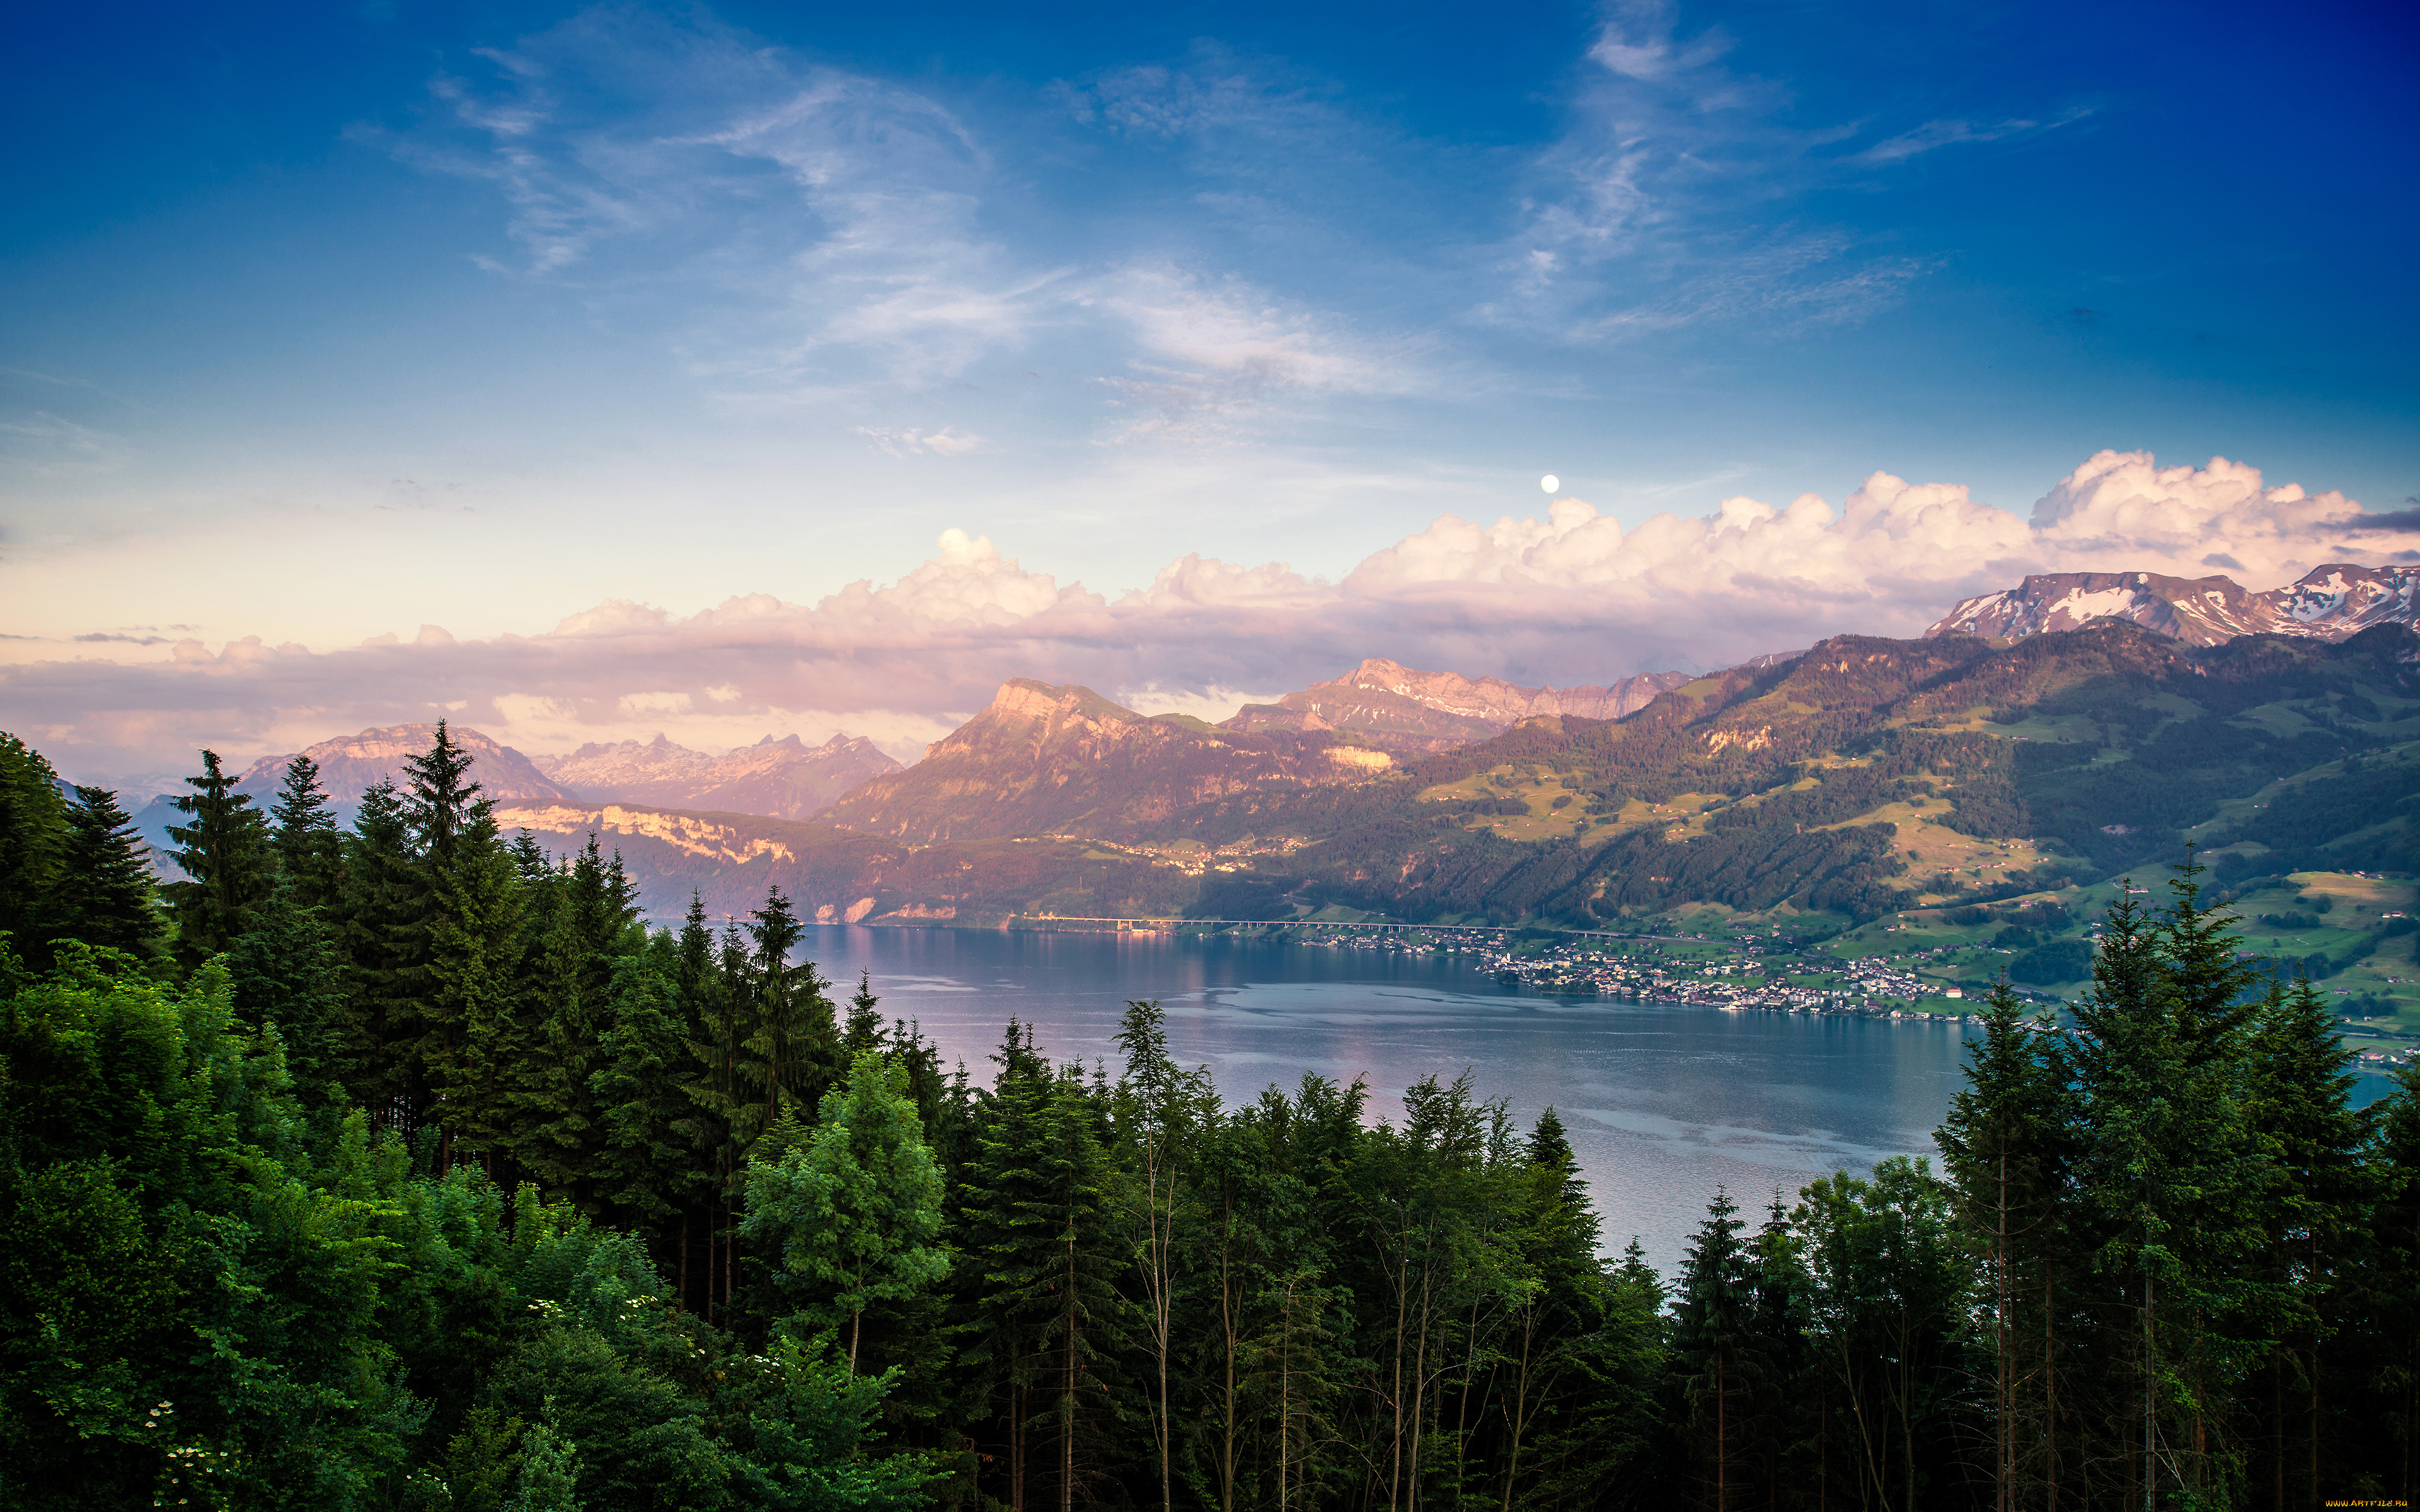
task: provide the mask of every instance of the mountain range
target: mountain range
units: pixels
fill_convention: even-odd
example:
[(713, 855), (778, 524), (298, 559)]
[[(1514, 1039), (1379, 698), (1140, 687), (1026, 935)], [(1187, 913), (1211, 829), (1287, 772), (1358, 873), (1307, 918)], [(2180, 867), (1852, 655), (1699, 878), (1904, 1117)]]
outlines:
[(2412, 623), (2420, 592), (2420, 567), (2369, 567), (2335, 563), (2317, 568), (2290, 586), (2254, 593), (2223, 576), (2189, 579), (2149, 573), (2070, 573), (2029, 576), (2016, 588), (1966, 599), (1925, 632), (1926, 637), (1961, 636), (2005, 639), (2078, 628), (2097, 619), (2122, 619), (2196, 645), (2216, 645), (2242, 634), (2275, 634), (2341, 640), (2381, 623)]
[(1272, 704), (1248, 704), (1218, 727), (1241, 733), (1349, 731), (1388, 749), (1437, 751), (1489, 737), (1530, 717), (1566, 715), (1601, 719), (1618, 718), (1643, 707), (1659, 693), (1690, 681), (1693, 674), (1677, 671), (1644, 673), (1622, 679), (1608, 687), (1526, 687), (1491, 677), (1473, 679), (1454, 673), (1414, 671), (1388, 660), (1371, 658), (1342, 677), (1312, 685)]
[[(301, 751), (263, 757), (245, 769), (235, 785), (265, 808), (283, 781), (285, 772), (297, 754), (307, 755), (318, 766), (320, 782), (340, 812), (353, 813), (368, 790), (380, 781), (400, 781), (405, 758), (424, 754), (434, 741), (435, 723), (412, 723), (376, 728), (319, 742)], [(474, 778), (488, 796), (500, 800), (561, 799), (570, 796), (521, 753), (470, 727), (453, 726), (449, 733), (473, 757)]]
[[(2420, 750), (2420, 639), (2409, 628), (2420, 569), (2331, 566), (2272, 593), (2145, 573), (2044, 575), (1963, 603), (1916, 641), (1845, 636), (1710, 674), (1647, 673), (1605, 687), (1556, 689), (1411, 669), (1381, 659), (1221, 722), (1135, 712), (1086, 687), (1012, 679), (988, 705), (905, 769), (859, 737), (767, 739), (716, 757), (657, 737), (530, 760), (473, 729), (455, 729), (503, 823), (567, 848), (594, 831), (621, 852), (652, 913), (677, 914), (694, 889), (715, 912), (745, 913), (778, 881), (811, 918), (995, 924), (1016, 915), (1273, 917), (1325, 900), (1406, 917), (1599, 919), (1701, 901), (1867, 917), (1885, 909), (2150, 863), (2196, 839), (2228, 867), (2412, 867)], [(400, 724), (310, 747), (341, 809), (427, 745), (434, 726)], [(288, 757), (255, 763), (240, 785), (266, 798)], [(139, 816), (155, 836), (174, 815), (157, 802)]]
[(2225, 876), (2310, 868), (2412, 870), (2420, 793), (2420, 635), (2391, 622), (2343, 640), (2253, 635), (2207, 648), (2114, 618), (1999, 645), (1968, 636), (1903, 640), (1838, 636), (1785, 662), (1695, 678), (1618, 721), (1546, 714), (1447, 752), (1392, 754), (1330, 732), (1246, 733), (1124, 709), (1086, 689), (1018, 682), (917, 766), (865, 783), (813, 823), (604, 806), (506, 805), (498, 819), (574, 842), (594, 828), (620, 851), (658, 916), (675, 915), (695, 888), (714, 912), (743, 913), (778, 882), (811, 918), (995, 925), (1016, 916), (1261, 918), (1332, 903), (1402, 918), (1600, 922), (1701, 903), (1859, 918), (1915, 904), (2004, 897), (2171, 859), (2188, 838), (2205, 845)]
[(1142, 716), (1081, 687), (1057, 687), (1019, 678), (1002, 686), (990, 705), (939, 743), (913, 767), (868, 781), (837, 801), (825, 816), (836, 825), (919, 842), (1046, 834), (1094, 837), (1127, 834), (1210, 802), (1254, 790), (1302, 790), (1357, 781), (1393, 765), (1396, 758), (1351, 733), (1336, 731), (1252, 733), (1214, 726), (1183, 715)]
[(899, 771), (901, 765), (864, 738), (842, 733), (809, 748), (796, 734), (761, 741), (717, 757), (674, 744), (660, 733), (649, 743), (586, 744), (567, 755), (536, 757), (532, 764), (568, 795), (583, 799), (802, 819), (824, 810), (845, 793), (870, 779)]

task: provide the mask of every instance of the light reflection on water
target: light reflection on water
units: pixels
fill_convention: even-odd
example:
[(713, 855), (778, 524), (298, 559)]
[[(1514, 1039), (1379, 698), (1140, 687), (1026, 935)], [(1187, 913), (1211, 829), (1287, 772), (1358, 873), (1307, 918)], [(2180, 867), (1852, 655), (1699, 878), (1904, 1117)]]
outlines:
[(1055, 1059), (1118, 1060), (1113, 1037), (1126, 1000), (1156, 997), (1168, 1011), (1171, 1049), (1184, 1065), (1206, 1064), (1230, 1103), (1249, 1100), (1272, 1081), (1290, 1088), (1307, 1072), (1342, 1082), (1366, 1077), (1374, 1117), (1399, 1119), (1403, 1090), (1425, 1073), (1449, 1080), (1468, 1068), (1480, 1097), (1505, 1097), (1525, 1129), (1548, 1103), (1562, 1115), (1599, 1210), (1608, 1248), (1635, 1235), (1668, 1274), (1719, 1182), (1754, 1217), (1778, 1187), (1789, 1199), (1807, 1182), (1843, 1165), (1860, 1173), (1889, 1154), (1932, 1154), (1932, 1134), (1957, 1088), (1968, 1029), (1955, 1026), (1548, 996), (1508, 986), (1461, 961), (1308, 947), (1156, 937), (827, 926), (810, 930), (805, 948), (844, 998), (866, 969), (889, 1016), (912, 1018), (980, 1083), (1010, 1015), (1034, 1026), (1039, 1045)]

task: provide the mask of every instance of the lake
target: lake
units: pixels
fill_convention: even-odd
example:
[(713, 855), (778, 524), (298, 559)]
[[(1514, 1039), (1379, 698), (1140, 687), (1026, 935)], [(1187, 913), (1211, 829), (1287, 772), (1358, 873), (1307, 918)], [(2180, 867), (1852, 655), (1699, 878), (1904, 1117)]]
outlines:
[[(1119, 1062), (1113, 1037), (1126, 1000), (1158, 998), (1167, 1011), (1171, 1052), (1183, 1065), (1207, 1065), (1229, 1102), (1248, 1101), (1272, 1081), (1290, 1088), (1308, 1071), (1341, 1082), (1367, 1078), (1373, 1117), (1399, 1119), (1402, 1090), (1430, 1072), (1447, 1080), (1468, 1068), (1481, 1098), (1505, 1097), (1525, 1129), (1550, 1103), (1564, 1119), (1613, 1249), (1636, 1234), (1655, 1264), (1669, 1274), (1719, 1183), (1754, 1217), (1772, 1197), (1844, 1165), (1859, 1172), (1891, 1154), (1932, 1154), (1932, 1134), (1960, 1082), (1964, 1044), (1980, 1029), (1942, 1023), (1726, 1011), (1717, 1008), (1555, 997), (1506, 984), (1462, 960), (1298, 945), (1160, 936), (824, 926), (811, 929), (802, 947), (845, 999), (865, 970), (889, 1016), (909, 1018), (982, 1083), (1009, 1016), (1034, 1025), (1038, 1045), (1054, 1059)], [(2363, 1102), (2384, 1089), (2369, 1076)]]

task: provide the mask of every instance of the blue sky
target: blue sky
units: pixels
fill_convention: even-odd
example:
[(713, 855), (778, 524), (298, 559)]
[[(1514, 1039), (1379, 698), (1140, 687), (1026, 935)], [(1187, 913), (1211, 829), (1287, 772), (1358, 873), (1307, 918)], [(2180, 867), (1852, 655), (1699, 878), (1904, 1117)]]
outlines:
[[(860, 579), (905, 629), (785, 626), (751, 662), (928, 648), (933, 625), (989, 625), (1002, 659), (1204, 705), (1326, 674), (1274, 650), (1215, 659), (1132, 653), (1182, 634), (1043, 625), (1078, 582), (1112, 609), (1190, 558), (1295, 574), (1306, 588), (1169, 590), (1190, 606), (1256, 604), (1271, 648), (1329, 585), (1366, 606), (1318, 655), (1457, 655), (1464, 669), (1567, 684), (1762, 648), (1725, 637), (1917, 629), (1961, 591), (2038, 566), (2237, 564), (2260, 588), (2323, 560), (2391, 561), (2415, 541), (2342, 526), (2416, 494), (2412, 26), (2386, 7), (1933, 5), (885, 8), (422, 6), (397, 0), (349, 8), (50, 9), (0, 61), (11, 177), (0, 261), (0, 613), (18, 671), (0, 712), (124, 766), (215, 721), (260, 742), (429, 702), (511, 726), (509, 698), (553, 702), (545, 739), (712, 706), (722, 720), (884, 727), (899, 745), (965, 711), (971, 683), (882, 696), (749, 683), (692, 644), (628, 674), (629, 644), (542, 672), (447, 663), (424, 691), (380, 704), (339, 657), (270, 695), (172, 672), (248, 636), (319, 658), (387, 632), (441, 646), (538, 636), (603, 599), (645, 606), (673, 626), (750, 594), (802, 614)], [(1714, 537), (1650, 524), (1815, 494), (1846, 517), (1871, 474), (1964, 490), (1926, 550), (1858, 577), (1690, 557)], [(2142, 478), (2226, 457), (2260, 471), (2251, 493), (2207, 470), (2149, 487), (2167, 523), (2049, 539), (2002, 529), (2102, 451), (2152, 454)], [(1633, 543), (1585, 569), (1529, 560), (1571, 530), (1545, 516), (1544, 472)], [(1511, 608), (1542, 574), (1575, 595), (1545, 638)], [(1431, 522), (1535, 517), (1474, 557)], [(1484, 610), (1434, 588), (1448, 581), (1501, 589)]]

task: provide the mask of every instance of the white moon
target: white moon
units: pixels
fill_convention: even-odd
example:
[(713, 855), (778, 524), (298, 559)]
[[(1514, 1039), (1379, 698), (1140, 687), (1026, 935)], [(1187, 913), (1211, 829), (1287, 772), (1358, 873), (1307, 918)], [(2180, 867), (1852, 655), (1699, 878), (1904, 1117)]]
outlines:
[(1559, 480), (1556, 475), (1548, 474), (1541, 477), (1540, 484), (1542, 491), (1551, 494), (1557, 491), (1559, 486)]

